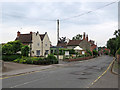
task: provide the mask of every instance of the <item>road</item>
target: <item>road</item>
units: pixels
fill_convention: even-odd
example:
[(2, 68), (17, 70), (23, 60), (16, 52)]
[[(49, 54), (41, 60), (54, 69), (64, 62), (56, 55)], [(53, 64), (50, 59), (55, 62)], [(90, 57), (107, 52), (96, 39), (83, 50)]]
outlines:
[(112, 61), (113, 59), (113, 57), (107, 56), (102, 56), (90, 60), (84, 61), (80, 62), (82, 61), (73, 62), (69, 63), (69, 66), (62, 67), (58, 67), (37, 72), (25, 75), (17, 76), (4, 79), (3, 80), (3, 88), (89, 88), (87, 87), (91, 86), (92, 82), (98, 78), (107, 68)]

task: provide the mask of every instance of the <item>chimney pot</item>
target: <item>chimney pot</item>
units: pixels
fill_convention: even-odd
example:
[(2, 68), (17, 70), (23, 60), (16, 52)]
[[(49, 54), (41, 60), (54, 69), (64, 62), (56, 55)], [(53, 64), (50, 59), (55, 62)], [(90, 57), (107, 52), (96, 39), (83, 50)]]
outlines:
[(83, 40), (85, 40), (85, 31), (83, 34)]
[(87, 34), (86, 39), (88, 42), (88, 36)]
[(20, 36), (20, 32), (18, 30), (17, 35), (18, 36)]
[(32, 34), (32, 31), (29, 33)]

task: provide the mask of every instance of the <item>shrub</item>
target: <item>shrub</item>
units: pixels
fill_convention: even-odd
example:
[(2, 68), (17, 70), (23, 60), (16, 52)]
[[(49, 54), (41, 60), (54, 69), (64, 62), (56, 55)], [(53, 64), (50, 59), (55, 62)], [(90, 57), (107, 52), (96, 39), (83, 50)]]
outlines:
[(92, 52), (90, 50), (86, 50), (89, 55), (92, 56)]
[(29, 49), (28, 45), (26, 45), (21, 48), (21, 52), (22, 56), (27, 56), (27, 58), (29, 53)]
[(117, 54), (120, 55), (120, 47), (117, 51)]
[(18, 58), (21, 58), (21, 55), (17, 54), (13, 55), (2, 55), (2, 60), (7, 61), (12, 61)]
[(48, 57), (46, 58), (46, 62), (48, 60), (49, 63), (52, 64), (57, 64), (58, 62), (57, 58), (52, 54), (48, 55)]
[(93, 51), (93, 55), (96, 56), (98, 55), (98, 51), (94, 50)]

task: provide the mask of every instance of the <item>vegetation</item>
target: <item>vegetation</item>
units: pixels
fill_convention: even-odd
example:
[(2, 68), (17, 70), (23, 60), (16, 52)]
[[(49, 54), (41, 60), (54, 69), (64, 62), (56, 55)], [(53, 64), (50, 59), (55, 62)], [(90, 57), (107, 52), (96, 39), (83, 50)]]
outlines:
[(2, 53), (5, 54), (10, 55), (15, 54), (19, 51), (20, 51), (22, 46), (23, 46), (21, 42), (17, 40), (18, 41), (12, 41), (7, 43), (2, 46)]
[(13, 55), (2, 55), (2, 60), (5, 61), (12, 61), (18, 58), (21, 58), (21, 55), (19, 54), (15, 54)]
[(2, 61), (1, 57), (2, 59), (2, 45), (0, 43), (0, 58)]
[(30, 50), (28, 46), (29, 45), (26, 45), (21, 48), (21, 52), (22, 56), (24, 56), (28, 57), (28, 55)]
[(93, 49), (93, 54), (94, 56), (98, 56), (98, 51), (94, 50)]
[(67, 43), (67, 41), (66, 37), (63, 37), (59, 38), (58, 44), (59, 43)]
[(119, 30), (115, 30), (114, 34), (115, 36), (115, 38), (112, 38), (107, 41), (107, 48), (109, 48), (111, 52), (109, 53), (115, 56), (116, 51), (120, 48), (120, 28)]
[(82, 39), (82, 35), (78, 34), (71, 39), (73, 40), (81, 40)]
[(119, 48), (116, 53), (119, 55), (120, 55), (120, 48)]
[(30, 64), (43, 65), (54, 64), (58, 64), (58, 62), (57, 58), (53, 55), (48, 55), (48, 57), (46, 58), (32, 57), (25, 57), (19, 58), (15, 60), (14, 61), (14, 62), (26, 64)]
[(92, 52), (90, 50), (86, 50), (89, 55), (92, 56)]

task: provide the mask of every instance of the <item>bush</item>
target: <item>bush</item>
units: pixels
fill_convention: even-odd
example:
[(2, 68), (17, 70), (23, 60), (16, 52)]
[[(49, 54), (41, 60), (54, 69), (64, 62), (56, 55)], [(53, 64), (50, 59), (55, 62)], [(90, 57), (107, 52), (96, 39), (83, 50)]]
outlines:
[(120, 47), (117, 51), (117, 54), (120, 55)]
[(46, 58), (46, 62), (47, 61), (51, 64), (57, 64), (58, 62), (57, 58), (52, 54), (48, 55), (48, 57)]
[(7, 61), (12, 61), (18, 58), (21, 58), (21, 55), (17, 54), (15, 55), (2, 55), (2, 60)]
[(93, 55), (96, 56), (98, 55), (98, 51), (94, 50), (93, 51)]
[(43, 58), (31, 57), (22, 57), (20, 60), (20, 58), (13, 61), (19, 63), (30, 64), (43, 65), (54, 64), (58, 64), (58, 62), (57, 58), (53, 55), (48, 55), (48, 57), (47, 58)]
[(87, 53), (91, 56), (92, 56), (92, 52), (89, 50), (87, 50)]
[(28, 45), (26, 45), (21, 48), (21, 52), (22, 56), (27, 56), (27, 58), (29, 53), (29, 49)]

